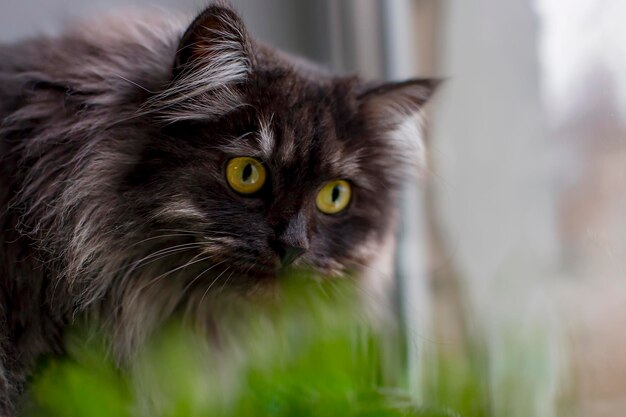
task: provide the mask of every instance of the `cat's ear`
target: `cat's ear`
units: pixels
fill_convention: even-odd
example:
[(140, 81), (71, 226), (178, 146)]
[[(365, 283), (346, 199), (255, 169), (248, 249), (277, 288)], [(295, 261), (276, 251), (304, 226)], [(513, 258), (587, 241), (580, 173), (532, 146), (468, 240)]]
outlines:
[(252, 71), (253, 61), (252, 42), (239, 16), (220, 1), (210, 6), (195, 19), (182, 36), (174, 61), (173, 76), (171, 82), (164, 90), (149, 98), (145, 107), (148, 112), (155, 114), (157, 118), (167, 123), (171, 123), (184, 120), (212, 120), (220, 117), (241, 106), (244, 99), (241, 89), (236, 86), (244, 83)]
[(211, 76), (219, 78), (221, 83), (241, 81), (250, 72), (252, 59), (250, 38), (242, 21), (238, 15), (223, 2), (216, 2), (203, 11), (189, 26), (182, 37), (178, 48), (173, 70), (175, 79), (192, 75), (196, 72), (202, 72), (204, 77)]
[(426, 155), (423, 137), (423, 119), (421, 110), (434, 93), (441, 80), (435, 79), (413, 79), (407, 81), (365, 86), (359, 96), (360, 113), (367, 128), (377, 136), (388, 140), (389, 150), (394, 152), (394, 157), (400, 162), (399, 167), (416, 167), (421, 176), (425, 174)]
[(371, 86), (365, 86), (359, 96), (361, 111), (367, 119), (368, 119), (389, 128), (402, 123), (407, 119), (415, 116), (432, 96), (437, 88), (443, 82), (439, 79), (429, 78), (422, 78), (398, 82), (385, 83)]

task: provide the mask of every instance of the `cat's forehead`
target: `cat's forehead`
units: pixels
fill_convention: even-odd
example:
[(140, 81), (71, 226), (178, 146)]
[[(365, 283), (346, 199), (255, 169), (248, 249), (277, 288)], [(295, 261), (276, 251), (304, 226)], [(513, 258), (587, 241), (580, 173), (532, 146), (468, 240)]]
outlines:
[(299, 118), (319, 116), (320, 113), (329, 112), (335, 113), (356, 111), (357, 103), (356, 96), (361, 81), (356, 77), (345, 77), (333, 76), (327, 73), (310, 71), (305, 73), (285, 65), (279, 65), (254, 71), (249, 80), (245, 99), (251, 104), (263, 110), (270, 108), (276, 113), (283, 113), (287, 116), (292, 115)]
[(316, 119), (304, 117), (300, 120), (292, 114), (288, 117), (270, 111), (253, 114), (256, 120), (243, 134), (231, 138), (221, 145), (221, 150), (231, 156), (249, 156), (257, 158), (276, 170), (285, 170), (289, 172), (300, 172), (302, 176), (321, 177), (351, 177), (358, 174), (362, 152), (348, 129), (338, 129), (337, 122), (332, 113), (323, 113)]
[(256, 79), (248, 95), (249, 112), (248, 117), (253, 119), (250, 124), (251, 128), (239, 136), (228, 145), (230, 154), (236, 152), (256, 157), (277, 168), (299, 168), (323, 176), (348, 176), (357, 174), (360, 146), (354, 137), (357, 133), (355, 120), (357, 111), (353, 96), (352, 79), (322, 79), (310, 80), (287, 73), (277, 74), (273, 73)]

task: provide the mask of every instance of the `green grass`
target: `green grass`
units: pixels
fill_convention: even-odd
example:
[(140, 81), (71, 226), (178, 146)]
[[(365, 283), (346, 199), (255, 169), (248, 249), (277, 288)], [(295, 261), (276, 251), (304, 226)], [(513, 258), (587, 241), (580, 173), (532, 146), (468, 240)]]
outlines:
[[(360, 310), (355, 291), (348, 285), (297, 278), (289, 281), (281, 290), (280, 301), (273, 303), (257, 303), (226, 299), (224, 312), (218, 324), (219, 343), (209, 343), (206, 338), (180, 323), (174, 322), (152, 338), (147, 347), (127, 368), (119, 369), (110, 361), (102, 338), (84, 336), (93, 333), (92, 329), (79, 328), (68, 336), (68, 357), (47, 362), (33, 382), (22, 415), (44, 417), (189, 417), (193, 416), (228, 417), (261, 416), (284, 417), (330, 416), (379, 417), (405, 416), (420, 417), (486, 417), (494, 415), (494, 404), (491, 393), (486, 351), (479, 340), (470, 351), (462, 354), (434, 354), (428, 368), (434, 371), (427, 378), (424, 390), (425, 403), (416, 404), (403, 384), (407, 379), (402, 335), (387, 326), (375, 326), (366, 320)], [(525, 392), (511, 380), (507, 392)]]

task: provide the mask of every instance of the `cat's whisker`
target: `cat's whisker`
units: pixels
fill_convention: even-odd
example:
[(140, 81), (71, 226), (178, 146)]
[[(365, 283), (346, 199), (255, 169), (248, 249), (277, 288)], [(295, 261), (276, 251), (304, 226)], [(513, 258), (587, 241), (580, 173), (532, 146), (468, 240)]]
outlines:
[(235, 271), (234, 269), (233, 269), (220, 288), (220, 292), (224, 290), (229, 281), (232, 277)]
[(132, 248), (137, 246), (143, 243), (154, 240), (167, 238), (172, 237), (192, 237), (191, 235), (182, 233), (171, 233), (173, 234), (169, 234), (154, 236), (141, 240), (130, 245), (128, 248)]
[(197, 235), (202, 234), (201, 232), (190, 230), (185, 229), (167, 228), (161, 228), (159, 229), (155, 229), (155, 231), (160, 232), (168, 232), (185, 233), (191, 235)]
[[(110, 312), (109, 317), (110, 322), (115, 322), (115, 315), (119, 313), (119, 311), (123, 309), (124, 305), (133, 305), (140, 293), (144, 290), (151, 285), (155, 283), (154, 279), (149, 282), (143, 285), (137, 289), (133, 290), (133, 294), (130, 298), (129, 303), (120, 303), (115, 309)], [(200, 253), (193, 257), (187, 264), (183, 265), (183, 267), (189, 266), (191, 261), (193, 261), (204, 253)], [(197, 262), (209, 260), (213, 257), (207, 256)], [(187, 248), (172, 253), (184, 252), (194, 248)], [(150, 263), (163, 258), (171, 254), (171, 253), (156, 259), (148, 263)], [(176, 271), (171, 270), (165, 273), (165, 275)], [(125, 277), (129, 276), (132, 270), (125, 275)], [(147, 263), (141, 266), (147, 265)]]
[(182, 292), (183, 294), (187, 292), (190, 287), (198, 280), (207, 273), (213, 269), (225, 263), (227, 261), (221, 261), (205, 269), (192, 280), (183, 288)]
[(231, 266), (228, 266), (227, 268), (218, 275), (216, 277), (207, 288), (203, 294), (200, 301), (199, 305), (201, 306), (205, 298), (213, 286), (225, 273), (231, 269)]
[(207, 256), (197, 259), (203, 254), (198, 254), (190, 260), (184, 264), (180, 266), (174, 268), (162, 274), (161, 274), (139, 287), (130, 301), (131, 304), (135, 302), (136, 299), (139, 295), (139, 293), (152, 286), (164, 278), (176, 272), (183, 270), (188, 267), (197, 263), (211, 260), (212, 256)]
[(144, 261), (149, 260), (155, 257), (159, 257), (164, 255), (168, 255), (180, 251), (188, 250), (203, 247), (202, 243), (194, 242), (193, 243), (181, 244), (166, 248), (158, 250), (142, 258), (134, 263), (135, 267), (141, 265)]
[(162, 259), (170, 255), (196, 249), (200, 249), (204, 247), (204, 245), (200, 243), (190, 243), (186, 244), (181, 244), (159, 250), (152, 253), (128, 265), (124, 265), (112, 273), (117, 274), (126, 269), (130, 268), (124, 276), (126, 277), (135, 270), (140, 267), (142, 267)]
[(237, 237), (241, 237), (234, 233), (221, 230), (211, 229), (206, 229), (203, 231), (194, 231), (182, 229), (156, 229), (155, 231), (169, 232), (178, 233), (186, 233), (192, 236), (196, 236), (207, 237), (207, 232), (215, 235), (219, 235)]
[(201, 252), (197, 254), (184, 264), (180, 266), (174, 268), (164, 273), (159, 275), (155, 278), (147, 283), (146, 287), (151, 285), (155, 282), (173, 273), (184, 269), (190, 266), (199, 262), (210, 260), (212, 259), (212, 255), (201, 257), (206, 254)]

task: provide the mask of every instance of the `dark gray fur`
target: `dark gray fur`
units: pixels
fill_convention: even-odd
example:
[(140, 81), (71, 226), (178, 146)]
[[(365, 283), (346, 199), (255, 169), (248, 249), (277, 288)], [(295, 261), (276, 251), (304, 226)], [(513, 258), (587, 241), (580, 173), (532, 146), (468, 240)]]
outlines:
[[(0, 47), (0, 415), (12, 415), (15, 398), (21, 393), (39, 355), (62, 353), (62, 333), (78, 313), (96, 314), (111, 330), (114, 351), (122, 358), (131, 353), (142, 339), (171, 315), (179, 311), (208, 323), (210, 299), (229, 286), (249, 293), (271, 287), (281, 246), (298, 246), (307, 251), (296, 263), (336, 276), (368, 266), (391, 227), (397, 189), (406, 174), (406, 162), (419, 162), (420, 137), (407, 137), (407, 123), (419, 124), (418, 112), (433, 90), (435, 81), (417, 80), (395, 84), (364, 83), (357, 77), (335, 77), (252, 40), (238, 17), (228, 8), (212, 5), (188, 27), (166, 17), (119, 18), (79, 26), (56, 38), (38, 38)], [(262, 159), (271, 175), (267, 188), (252, 198), (233, 194), (224, 181), (224, 165), (229, 157), (254, 155)], [(315, 194), (324, 181), (347, 178), (354, 186), (354, 200), (345, 214), (326, 216), (315, 209)]]

